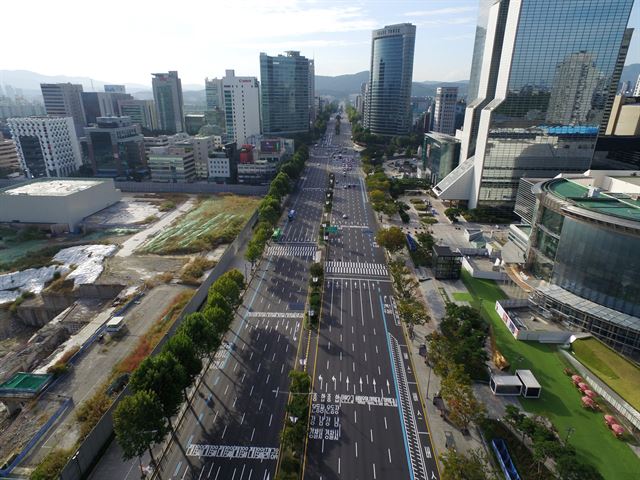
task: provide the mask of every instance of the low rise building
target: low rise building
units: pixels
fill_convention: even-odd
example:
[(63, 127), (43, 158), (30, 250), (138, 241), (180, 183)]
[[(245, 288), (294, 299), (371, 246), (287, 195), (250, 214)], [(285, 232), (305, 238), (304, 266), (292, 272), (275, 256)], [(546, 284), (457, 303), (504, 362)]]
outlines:
[(281, 163), (291, 155), (288, 153), (289, 143), (280, 138), (273, 138), (260, 140), (257, 148), (252, 145), (243, 145), (240, 150), (237, 168), (238, 183), (258, 185), (266, 185), (274, 178)]
[(461, 275), (462, 260), (462, 256), (460, 252), (454, 251), (448, 246), (434, 245), (432, 254), (434, 275), (436, 279), (459, 279)]
[(148, 162), (152, 182), (171, 183), (186, 183), (194, 181), (196, 177), (194, 154), (192, 147), (153, 147), (150, 152)]
[(457, 167), (459, 163), (460, 151), (460, 140), (453, 136), (435, 132), (429, 132), (424, 135), (422, 154), (422, 168), (426, 173), (425, 178), (430, 179), (431, 184), (435, 185)]
[(557, 322), (569, 329), (591, 333), (618, 351), (637, 359), (640, 355), (640, 171), (600, 171), (590, 170), (581, 175), (561, 175), (555, 178), (538, 181), (522, 180), (523, 184), (529, 184), (535, 199), (535, 206), (531, 209), (529, 196), (519, 194), (518, 201), (528, 205), (517, 205), (516, 212), (531, 229), (529, 240), (524, 253), (526, 270), (545, 282), (530, 296), (531, 305), (545, 318)]
[(44, 179), (34, 180), (15, 186), (0, 189), (0, 222), (17, 224), (54, 225), (64, 225), (70, 231), (76, 230), (79, 223), (85, 218), (121, 200), (121, 192), (116, 189), (112, 179), (78, 179)]
[(192, 138), (188, 141), (193, 147), (196, 175), (198, 178), (207, 179), (209, 175), (209, 155), (215, 148), (214, 136), (197, 136)]
[(185, 129), (187, 134), (192, 135), (197, 135), (202, 127), (206, 124), (206, 119), (205, 114), (185, 114)]
[(154, 130), (158, 129), (157, 122), (155, 103), (151, 100), (122, 100), (118, 102), (120, 115), (130, 117), (132, 122), (139, 125), (146, 130)]

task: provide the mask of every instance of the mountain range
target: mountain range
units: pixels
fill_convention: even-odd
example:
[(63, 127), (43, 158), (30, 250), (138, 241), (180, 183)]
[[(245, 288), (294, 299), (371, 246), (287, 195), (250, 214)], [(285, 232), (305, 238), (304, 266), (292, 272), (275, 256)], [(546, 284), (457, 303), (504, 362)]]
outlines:
[[(64, 75), (50, 76), (24, 70), (0, 70), (0, 86), (10, 85), (14, 88), (20, 88), (24, 96), (28, 98), (41, 98), (40, 83), (52, 83), (67, 82), (81, 84), (85, 91), (102, 91), (105, 84), (119, 82), (107, 82), (86, 77), (62, 76)], [(315, 87), (317, 95), (324, 95), (331, 96), (341, 99), (360, 92), (362, 83), (367, 82), (369, 77), (369, 71), (362, 71), (357, 73), (334, 76), (327, 76), (317, 75)], [(466, 96), (468, 80), (462, 80), (454, 82), (426, 81), (412, 83), (412, 96), (434, 96), (437, 86), (457, 86), (459, 90), (459, 96)], [(185, 103), (204, 103), (204, 92), (203, 85), (193, 84), (183, 84)], [(138, 98), (152, 98), (151, 89), (149, 85), (130, 83), (125, 83), (126, 90)], [(640, 63), (625, 65), (621, 77), (621, 82), (629, 81), (634, 85), (640, 73)]]

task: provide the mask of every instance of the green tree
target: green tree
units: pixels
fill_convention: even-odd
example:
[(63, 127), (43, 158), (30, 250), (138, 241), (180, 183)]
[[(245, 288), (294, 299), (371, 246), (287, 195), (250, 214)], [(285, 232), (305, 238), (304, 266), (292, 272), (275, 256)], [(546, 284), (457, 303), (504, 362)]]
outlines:
[(312, 263), (309, 270), (310, 270), (310, 275), (313, 277), (321, 277), (323, 274), (323, 267), (321, 263)]
[[(198, 356), (210, 356), (220, 346), (220, 330), (202, 313), (196, 312), (187, 316), (179, 327), (178, 332), (183, 334), (190, 339)], [(214, 306), (210, 306), (211, 310), (207, 312), (213, 312)]]
[(467, 429), (470, 423), (480, 421), (485, 415), (485, 408), (483, 404), (477, 400), (473, 392), (470, 378), (464, 371), (462, 366), (458, 365), (453, 365), (446, 376), (441, 380), (441, 393), (442, 397), (446, 402), (449, 409), (449, 418), (454, 425), (461, 429)]
[(488, 462), (482, 450), (472, 450), (466, 455), (455, 450), (449, 449), (440, 456), (443, 464), (442, 480), (485, 480), (496, 479), (492, 474), (488, 473)]
[(234, 311), (239, 306), (241, 299), (241, 290), (236, 282), (232, 278), (221, 276), (212, 285), (208, 291), (220, 293), (228, 302)]
[(392, 226), (386, 229), (379, 230), (376, 235), (376, 240), (379, 245), (386, 249), (391, 253), (396, 253), (404, 247), (406, 243), (406, 239), (405, 235), (400, 228)]
[(163, 349), (167, 351), (173, 355), (184, 369), (187, 377), (188, 384), (192, 384), (195, 379), (202, 370), (202, 361), (197, 352), (193, 342), (184, 331), (179, 331), (168, 340)]
[(250, 241), (247, 246), (245, 253), (245, 259), (250, 262), (253, 266), (255, 263), (261, 256), (264, 250), (264, 244), (260, 244), (259, 242)]
[(141, 390), (122, 399), (113, 413), (114, 430), (118, 443), (122, 450), (123, 459), (128, 460), (136, 457), (140, 458), (147, 450), (154, 465), (156, 464), (152, 451), (152, 446), (162, 441), (168, 430), (162, 406), (155, 392), (148, 390)]
[(426, 307), (414, 299), (409, 300), (405, 299), (398, 300), (398, 313), (403, 321), (409, 324), (425, 324), (430, 318), (426, 311)]
[(177, 413), (179, 407), (183, 400), (183, 389), (188, 384), (187, 376), (184, 369), (172, 354), (165, 352), (161, 352), (160, 354), (144, 359), (131, 376), (129, 385), (134, 393), (141, 391), (151, 391), (155, 393), (162, 407), (162, 411), (170, 428), (172, 429), (171, 421), (171, 417)]
[(243, 274), (237, 269), (233, 269), (224, 273), (222, 276), (231, 278), (238, 286), (243, 291), (246, 287), (245, 279)]

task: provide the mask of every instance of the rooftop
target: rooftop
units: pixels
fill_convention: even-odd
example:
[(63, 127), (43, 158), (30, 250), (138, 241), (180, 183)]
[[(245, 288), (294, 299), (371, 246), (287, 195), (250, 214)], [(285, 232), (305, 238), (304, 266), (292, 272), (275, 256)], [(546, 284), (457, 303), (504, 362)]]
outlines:
[(40, 196), (65, 196), (74, 194), (101, 184), (105, 180), (71, 179), (47, 179), (45, 180), (34, 181), (13, 187), (10, 187), (0, 190), (0, 195), (17, 195)]
[(42, 389), (51, 379), (53, 375), (47, 374), (34, 374), (22, 372), (18, 372), (8, 380), (0, 385), (0, 395), (6, 393), (27, 392), (31, 392), (35, 393)]
[(516, 375), (522, 382), (522, 384), (528, 388), (539, 388), (541, 387), (539, 383), (533, 374), (530, 370), (516, 370)]
[(637, 195), (626, 194), (621, 192), (608, 192), (600, 190), (595, 194), (590, 197), (590, 192), (594, 189), (572, 180), (564, 178), (555, 178), (543, 184), (543, 189), (564, 200), (578, 207), (600, 214), (617, 217), (622, 219), (640, 222), (640, 202)]

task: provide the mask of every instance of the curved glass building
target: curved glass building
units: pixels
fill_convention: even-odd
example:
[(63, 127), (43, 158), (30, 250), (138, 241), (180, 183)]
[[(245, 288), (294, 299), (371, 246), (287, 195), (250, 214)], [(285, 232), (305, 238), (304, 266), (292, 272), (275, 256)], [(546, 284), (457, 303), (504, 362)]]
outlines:
[(538, 183), (532, 189), (537, 199), (533, 219), (527, 261), (528, 267), (535, 275), (548, 281), (549, 285), (538, 289), (533, 297), (534, 302), (549, 315), (570, 325), (592, 333), (616, 349), (635, 357), (640, 357), (640, 179), (639, 172), (615, 172), (616, 176), (610, 176), (605, 172), (590, 171), (588, 175), (565, 178), (556, 178)]
[(408, 23), (387, 26), (372, 32), (372, 42), (369, 86), (365, 106), (364, 127), (370, 129), (371, 133), (384, 136), (405, 135), (409, 133), (411, 126), (411, 111), (410, 104), (416, 27)]

